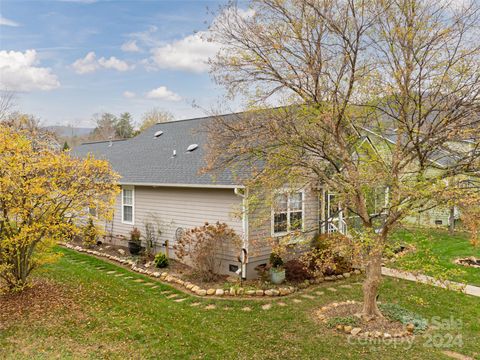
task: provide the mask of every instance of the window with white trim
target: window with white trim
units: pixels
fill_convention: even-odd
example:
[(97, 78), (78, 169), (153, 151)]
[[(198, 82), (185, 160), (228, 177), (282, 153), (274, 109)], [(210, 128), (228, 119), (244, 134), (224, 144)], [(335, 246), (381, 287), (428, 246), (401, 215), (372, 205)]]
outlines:
[(291, 193), (283, 192), (275, 195), (272, 213), (272, 218), (273, 234), (277, 235), (286, 233), (297, 230), (303, 230), (304, 215), (303, 206), (303, 192), (295, 192)]
[(123, 187), (122, 190), (122, 221), (123, 223), (132, 224), (134, 223), (134, 188), (132, 187)]

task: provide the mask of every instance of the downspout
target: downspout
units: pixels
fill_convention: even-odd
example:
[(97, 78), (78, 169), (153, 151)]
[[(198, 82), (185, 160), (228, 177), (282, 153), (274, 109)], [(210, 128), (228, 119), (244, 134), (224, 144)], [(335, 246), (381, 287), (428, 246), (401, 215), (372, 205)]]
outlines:
[(248, 191), (247, 189), (235, 188), (234, 193), (242, 198), (242, 230), (243, 234), (242, 238), (243, 242), (241, 252), (239, 259), (241, 263), (240, 275), (242, 279), (246, 279), (247, 275), (248, 251), (248, 210), (247, 203)]

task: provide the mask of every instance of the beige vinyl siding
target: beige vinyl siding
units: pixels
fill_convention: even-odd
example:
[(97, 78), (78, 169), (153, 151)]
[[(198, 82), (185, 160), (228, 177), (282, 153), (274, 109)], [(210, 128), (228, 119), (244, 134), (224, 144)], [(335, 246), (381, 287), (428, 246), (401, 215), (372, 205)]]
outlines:
[[(243, 235), (242, 221), (240, 217), (235, 215), (240, 211), (241, 198), (234, 194), (234, 189), (183, 188), (134, 186), (134, 224), (128, 224), (122, 223), (121, 194), (116, 199), (113, 224), (107, 225), (107, 232), (111, 231), (116, 238), (115, 243), (119, 242), (118, 236), (122, 235), (129, 239), (130, 231), (136, 226), (145, 235), (145, 221), (156, 223), (155, 218), (160, 220), (160, 229), (162, 233), (157, 241), (162, 244), (168, 239), (170, 246), (170, 255), (173, 256), (173, 246), (175, 242), (175, 233), (178, 228), (189, 229), (202, 225), (206, 222), (212, 223), (225, 222), (241, 236)], [(237, 249), (229, 248), (228, 259), (237, 259), (239, 253)], [(165, 250), (157, 247), (157, 251)]]
[[(271, 252), (271, 247), (269, 239), (272, 239), (272, 215), (271, 206), (260, 201), (249, 216), (249, 263), (261, 263), (267, 261)], [(312, 237), (318, 229), (319, 217), (319, 206), (318, 191), (312, 188), (306, 188), (304, 191), (304, 215), (304, 237)]]

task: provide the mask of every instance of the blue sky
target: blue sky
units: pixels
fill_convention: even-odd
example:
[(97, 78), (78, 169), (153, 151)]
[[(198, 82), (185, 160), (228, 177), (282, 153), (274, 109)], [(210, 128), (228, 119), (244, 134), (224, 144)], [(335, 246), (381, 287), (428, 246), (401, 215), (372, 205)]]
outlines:
[(77, 126), (92, 126), (91, 115), (103, 111), (115, 113), (130, 111), (138, 121), (142, 113), (154, 107), (170, 110), (178, 119), (203, 115), (216, 106), (223, 92), (211, 79), (204, 61), (216, 51), (216, 45), (204, 41), (201, 36), (214, 17), (208, 10), (216, 10), (222, 2), (212, 1), (106, 1), (82, 0), (42, 1), (2, 0), (0, 7), (0, 87), (18, 91), (17, 101), (19, 110), (39, 116), (45, 124), (71, 124)]

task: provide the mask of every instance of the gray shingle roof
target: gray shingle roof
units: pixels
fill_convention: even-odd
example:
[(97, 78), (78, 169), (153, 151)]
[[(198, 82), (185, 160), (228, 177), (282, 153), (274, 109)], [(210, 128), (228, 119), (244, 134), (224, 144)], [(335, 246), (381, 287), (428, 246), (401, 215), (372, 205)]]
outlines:
[[(210, 174), (199, 174), (200, 170), (205, 166), (205, 146), (208, 140), (208, 135), (205, 130), (205, 125), (215, 119), (211, 117), (175, 121), (157, 124), (146, 130), (134, 138), (112, 142), (110, 147), (110, 141), (83, 144), (73, 149), (72, 154), (79, 157), (85, 157), (90, 153), (96, 158), (108, 160), (115, 171), (121, 175), (120, 184), (183, 185), (212, 187), (232, 187), (239, 186), (239, 182), (229, 170), (214, 176)], [(187, 152), (187, 147), (192, 144), (199, 144), (198, 148), (191, 152)], [(157, 138), (153, 136), (157, 131), (163, 131), (162, 135)], [(175, 149), (177, 156), (172, 156)]]

